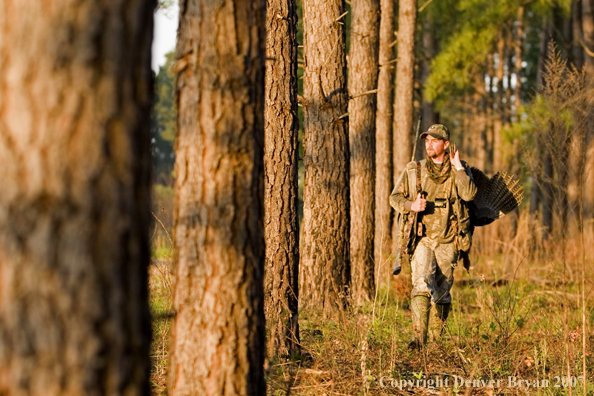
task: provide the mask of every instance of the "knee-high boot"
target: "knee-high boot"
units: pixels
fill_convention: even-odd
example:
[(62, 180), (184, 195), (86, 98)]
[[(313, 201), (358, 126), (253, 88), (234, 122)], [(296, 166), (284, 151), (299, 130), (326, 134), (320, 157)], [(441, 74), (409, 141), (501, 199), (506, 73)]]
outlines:
[(411, 309), (413, 328), (414, 335), (409, 345), (409, 348), (419, 348), (425, 345), (427, 341), (428, 326), (430, 309), (431, 305), (429, 296), (414, 296), (411, 300)]
[(432, 311), (430, 324), (431, 330), (431, 338), (434, 340), (438, 339), (442, 334), (445, 328), (451, 305), (451, 303), (443, 304), (432, 304)]

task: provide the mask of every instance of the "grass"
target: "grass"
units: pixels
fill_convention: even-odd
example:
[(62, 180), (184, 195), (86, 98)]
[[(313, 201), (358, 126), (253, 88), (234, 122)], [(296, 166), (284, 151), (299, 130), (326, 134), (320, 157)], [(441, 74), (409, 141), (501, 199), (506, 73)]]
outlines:
[[(587, 257), (585, 278), (586, 330), (582, 322), (582, 273), (581, 254), (575, 243), (566, 245), (560, 262), (559, 246), (550, 245), (545, 253), (530, 255), (528, 250), (516, 247), (528, 245), (512, 240), (496, 252), (486, 253), (477, 248), (471, 256), (473, 265), (469, 274), (462, 268), (456, 268), (452, 310), (444, 336), (420, 351), (412, 351), (407, 348), (412, 332), (410, 309), (410, 268), (405, 268), (398, 277), (383, 276), (375, 300), (361, 307), (349, 309), (338, 322), (325, 321), (317, 311), (300, 311), (301, 354), (289, 362), (271, 357), (266, 365), (267, 395), (409, 395), (413, 394), (478, 395), (584, 395), (581, 381), (584, 351), (589, 380), (585, 394), (594, 394), (593, 374), (594, 314), (592, 310), (592, 257)], [(152, 382), (154, 395), (166, 395), (166, 374), (172, 290), (172, 255), (165, 238), (159, 238), (150, 272), (151, 307), (153, 313)], [(447, 387), (436, 388), (435, 380), (449, 383)], [(494, 388), (486, 386), (489, 380), (500, 381)], [(575, 387), (567, 387), (567, 376)], [(593, 238), (589, 238), (586, 246), (592, 246)], [(470, 380), (466, 387), (461, 380)]]

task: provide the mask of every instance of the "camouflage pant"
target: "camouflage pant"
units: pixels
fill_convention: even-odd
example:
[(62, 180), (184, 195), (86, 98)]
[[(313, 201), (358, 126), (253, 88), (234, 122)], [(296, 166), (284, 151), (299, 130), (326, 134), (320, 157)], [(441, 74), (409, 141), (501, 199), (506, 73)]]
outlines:
[(454, 269), (457, 264), (458, 253), (453, 243), (437, 245), (434, 249), (430, 247), (425, 238), (421, 238), (413, 254), (411, 262), (412, 276), (412, 297), (417, 296), (424, 296), (431, 297), (432, 303), (446, 304), (451, 302), (451, 298), (450, 291), (454, 281), (453, 276)]

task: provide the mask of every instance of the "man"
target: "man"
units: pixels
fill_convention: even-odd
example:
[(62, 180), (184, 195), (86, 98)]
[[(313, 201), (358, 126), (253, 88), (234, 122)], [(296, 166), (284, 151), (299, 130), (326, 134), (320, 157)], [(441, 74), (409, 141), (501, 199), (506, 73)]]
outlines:
[[(418, 214), (411, 261), (412, 280), (411, 307), (414, 337), (409, 346), (417, 349), (426, 343), (427, 337), (430, 311), (433, 311), (431, 322), (433, 337), (439, 337), (445, 326), (451, 304), (451, 296), (450, 291), (453, 284), (453, 272), (458, 262), (461, 249), (467, 251), (470, 246), (470, 236), (465, 234), (464, 224), (469, 224), (464, 202), (472, 201), (477, 191), (469, 170), (461, 161), (459, 152), (453, 146), (448, 156), (445, 151), (450, 147), (449, 132), (445, 125), (435, 124), (419, 136), (424, 141), (428, 158), (417, 163), (410, 162), (402, 174), (390, 197), (390, 204), (397, 211), (404, 215)], [(417, 169), (420, 169), (420, 179), (417, 179)]]

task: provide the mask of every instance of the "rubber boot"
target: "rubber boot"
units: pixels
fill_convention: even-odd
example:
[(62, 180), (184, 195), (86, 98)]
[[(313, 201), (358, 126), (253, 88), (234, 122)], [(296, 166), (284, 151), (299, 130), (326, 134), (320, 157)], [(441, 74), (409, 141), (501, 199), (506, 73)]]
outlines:
[(427, 343), (427, 339), (429, 316), (431, 306), (430, 297), (424, 296), (414, 296), (411, 300), (411, 309), (413, 328), (414, 335), (413, 338), (409, 344), (409, 348), (414, 349), (420, 349)]
[(436, 340), (441, 337), (445, 328), (451, 305), (451, 302), (446, 304), (432, 304), (430, 325), (431, 329), (430, 333), (432, 340)]

